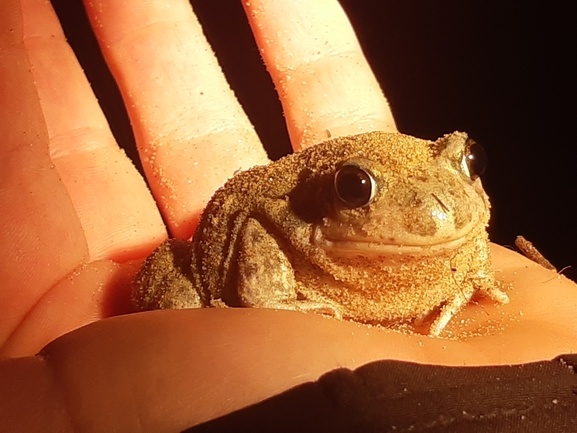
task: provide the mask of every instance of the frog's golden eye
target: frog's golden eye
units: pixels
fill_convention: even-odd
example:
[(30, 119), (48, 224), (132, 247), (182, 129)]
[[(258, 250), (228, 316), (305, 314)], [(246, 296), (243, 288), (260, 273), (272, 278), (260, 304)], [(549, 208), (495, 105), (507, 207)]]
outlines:
[(346, 163), (337, 170), (334, 176), (334, 190), (338, 199), (348, 207), (353, 208), (364, 207), (371, 203), (376, 194), (377, 187), (376, 182), (372, 174), (355, 163)]
[(472, 180), (474, 180), (481, 176), (485, 170), (486, 166), (487, 159), (486, 154), (484, 150), (480, 144), (471, 139), (467, 139), (465, 145), (465, 151), (463, 157), (465, 166), (462, 168), (466, 168), (469, 175)]

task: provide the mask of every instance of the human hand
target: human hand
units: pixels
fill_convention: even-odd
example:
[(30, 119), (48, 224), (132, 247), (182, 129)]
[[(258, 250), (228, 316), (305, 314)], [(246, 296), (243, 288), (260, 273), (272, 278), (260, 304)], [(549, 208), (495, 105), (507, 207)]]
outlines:
[[(341, 366), (353, 368), (376, 359), (391, 358), (453, 365), (528, 362), (575, 350), (577, 290), (572, 283), (498, 246), (493, 249), (498, 279), (511, 284), (509, 305), (473, 304), (449, 325), (450, 334), (473, 337), (450, 340), (409, 335), (290, 312), (240, 309), (154, 312), (103, 319), (130, 311), (127, 292), (137, 262), (167, 235), (154, 200), (137, 172), (118, 149), (80, 68), (66, 45), (49, 4), (39, 0), (7, 0), (0, 7), (2, 170), (0, 201), (4, 210), (0, 218), (1, 289), (0, 294), (0, 353), (7, 357), (32, 355), (61, 334), (68, 334), (50, 344), (40, 357), (5, 361), (0, 370), (2, 390), (16, 390), (28, 399), (15, 398), (15, 392), (2, 395), (2, 417), (72, 423), (78, 428), (97, 421), (127, 430), (183, 428), (255, 402)], [(86, 6), (108, 62), (125, 97), (151, 189), (173, 236), (190, 237), (203, 205), (214, 190), (236, 170), (267, 161), (255, 133), (222, 78), (188, 5), (176, 0), (154, 5), (102, 0)], [(392, 116), (336, 2), (325, 0), (314, 3), (259, 0), (246, 5), (254, 32), (282, 100), (293, 145), (297, 149), (325, 140), (328, 129), (333, 137), (372, 130), (394, 130)], [(71, 418), (59, 418), (64, 407)]]

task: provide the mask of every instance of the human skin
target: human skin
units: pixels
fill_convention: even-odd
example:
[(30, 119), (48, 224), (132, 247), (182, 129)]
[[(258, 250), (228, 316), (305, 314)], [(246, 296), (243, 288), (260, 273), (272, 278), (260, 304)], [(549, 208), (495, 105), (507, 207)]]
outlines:
[[(292, 312), (242, 309), (164, 311), (130, 314), (129, 283), (140, 261), (168, 235), (189, 237), (208, 198), (234, 171), (267, 161), (257, 136), (225, 82), (187, 2), (176, 0), (160, 2), (98, 0), (85, 3), (105, 57), (123, 93), (151, 190), (115, 142), (89, 86), (64, 37), (49, 3), (44, 0), (4, 0), (0, 5), (0, 241), (0, 424), (8, 431), (31, 430), (62, 431), (175, 431), (262, 400), (339, 367), (353, 368), (378, 359), (396, 359), (447, 365), (482, 365), (520, 363), (551, 358), (577, 349), (577, 287), (568, 280), (500, 246), (492, 247), (497, 278), (505, 284), (511, 303), (497, 306), (489, 301), (470, 306), (449, 324), (450, 339), (428, 338)], [(293, 146), (297, 150), (324, 140), (328, 130), (333, 137), (375, 130), (396, 130), (387, 104), (336, 1), (253, 0), (244, 6), (283, 105)]]

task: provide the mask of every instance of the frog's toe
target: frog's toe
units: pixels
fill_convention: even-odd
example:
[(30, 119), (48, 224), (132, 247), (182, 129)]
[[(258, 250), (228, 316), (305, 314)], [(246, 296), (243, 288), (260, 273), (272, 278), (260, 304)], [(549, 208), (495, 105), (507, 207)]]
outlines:
[(342, 320), (344, 316), (338, 307), (328, 304), (318, 302), (310, 301), (299, 301), (298, 306), (299, 311), (307, 312), (311, 312), (322, 315), (335, 318), (335, 319)]
[(510, 302), (510, 300), (507, 294), (496, 287), (492, 287), (490, 288), (485, 290), (486, 296), (487, 296), (494, 301), (502, 304), (506, 304)]
[(312, 313), (330, 317), (340, 320), (344, 319), (342, 313), (339, 309), (332, 305), (320, 302), (305, 300), (296, 300), (292, 301), (284, 301), (276, 302), (272, 301), (261, 304), (257, 306), (253, 305), (251, 307), (286, 310), (297, 311), (305, 313)]

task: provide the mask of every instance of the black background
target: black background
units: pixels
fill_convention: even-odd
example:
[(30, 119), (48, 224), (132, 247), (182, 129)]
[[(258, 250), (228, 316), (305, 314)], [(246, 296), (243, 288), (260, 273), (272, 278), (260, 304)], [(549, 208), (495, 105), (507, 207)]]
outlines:
[[(575, 137), (572, 129), (575, 67), (569, 62), (576, 57), (569, 4), (549, 2), (546, 7), (538, 3), (487, 0), (482, 2), (416, 0), (341, 0), (354, 26), (366, 55), (391, 104), (400, 131), (430, 140), (453, 130), (463, 130), (485, 147), (490, 164), (482, 180), (493, 204), (490, 232), (492, 241), (511, 246), (516, 235), (521, 234), (530, 240), (559, 268), (569, 265), (577, 266), (577, 209), (573, 203), (577, 185)], [(193, 6), (231, 84), (272, 157), (276, 158), (291, 151), (279, 102), (255, 46), (239, 0), (194, 0)], [(134, 142), (120, 96), (99, 52), (79, 0), (52, 0), (67, 36), (87, 74), (120, 144), (135, 159)], [(565, 274), (575, 279), (577, 269), (568, 269)]]

